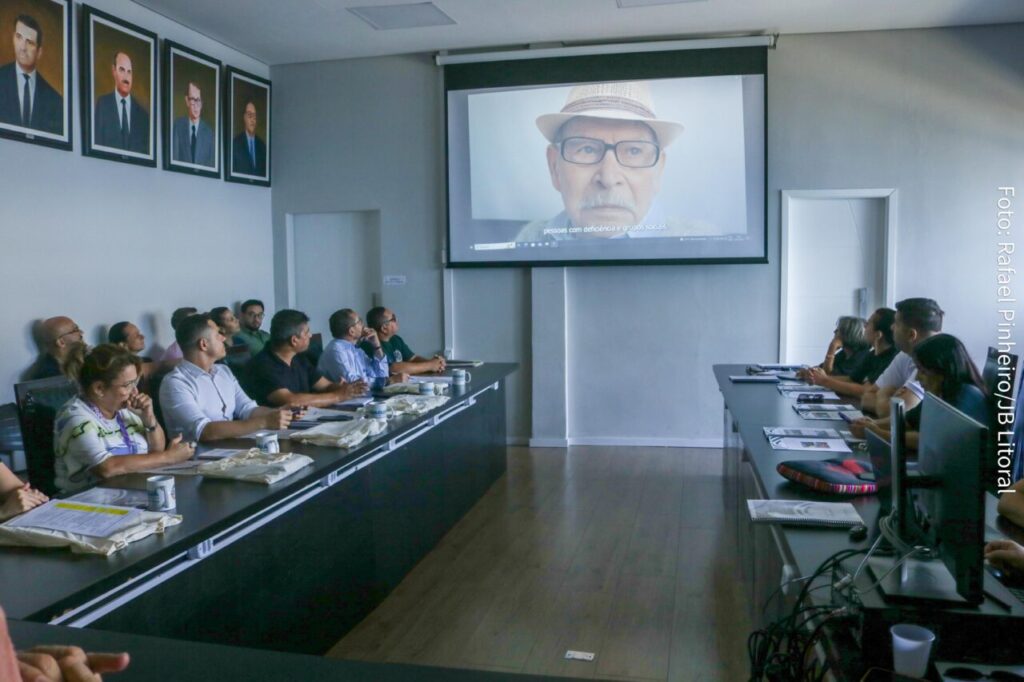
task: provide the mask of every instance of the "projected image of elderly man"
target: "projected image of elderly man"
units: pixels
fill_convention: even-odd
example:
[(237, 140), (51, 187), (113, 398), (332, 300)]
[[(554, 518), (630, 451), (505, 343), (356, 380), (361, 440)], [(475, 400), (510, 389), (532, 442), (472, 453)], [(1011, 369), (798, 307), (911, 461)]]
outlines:
[(517, 235), (517, 241), (542, 241), (595, 238), (636, 237), (664, 237), (709, 233), (704, 227), (665, 216), (657, 201), (668, 156), (665, 149), (684, 131), (681, 123), (657, 118), (648, 85), (642, 82), (617, 82), (572, 87), (561, 112), (539, 116), (535, 124), (549, 142), (546, 152), (547, 165), (553, 187), (561, 194), (565, 209), (552, 219), (527, 223)]

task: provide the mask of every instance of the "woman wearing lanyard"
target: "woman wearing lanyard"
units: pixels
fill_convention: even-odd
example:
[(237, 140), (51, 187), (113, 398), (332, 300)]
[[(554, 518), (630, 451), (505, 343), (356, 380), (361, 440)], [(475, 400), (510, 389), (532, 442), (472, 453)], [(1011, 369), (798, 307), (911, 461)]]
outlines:
[(56, 486), (64, 493), (76, 491), (90, 486), (102, 479), (187, 460), (193, 455), (194, 446), (180, 442), (180, 436), (167, 443), (162, 429), (155, 417), (151, 398), (137, 390), (141, 360), (125, 349), (112, 344), (103, 344), (86, 353), (84, 348), (77, 350), (66, 362), (67, 373), (77, 379), (81, 393), (61, 407), (55, 422), (55, 459)]

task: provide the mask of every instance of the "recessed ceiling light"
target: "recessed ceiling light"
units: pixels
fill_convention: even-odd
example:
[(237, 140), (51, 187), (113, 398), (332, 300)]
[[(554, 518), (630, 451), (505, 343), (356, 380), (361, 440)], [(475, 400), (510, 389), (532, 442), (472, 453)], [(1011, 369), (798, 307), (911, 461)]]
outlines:
[(386, 30), (451, 25), (457, 23), (431, 2), (378, 6), (348, 7), (350, 11), (377, 30)]
[(631, 8), (664, 5), (703, 2), (707, 0), (616, 0), (617, 4), (619, 8)]

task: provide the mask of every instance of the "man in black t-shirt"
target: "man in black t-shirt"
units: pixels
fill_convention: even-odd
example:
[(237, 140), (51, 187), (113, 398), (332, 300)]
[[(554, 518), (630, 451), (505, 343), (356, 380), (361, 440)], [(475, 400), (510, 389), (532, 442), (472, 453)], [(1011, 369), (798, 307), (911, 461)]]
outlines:
[(276, 313), (271, 322), (269, 343), (250, 362), (247, 368), (252, 396), (260, 405), (301, 407), (306, 406), (324, 406), (344, 401), (365, 393), (367, 389), (365, 382), (333, 383), (321, 374), (303, 353), (308, 349), (311, 336), (308, 316), (299, 311), (286, 309)]

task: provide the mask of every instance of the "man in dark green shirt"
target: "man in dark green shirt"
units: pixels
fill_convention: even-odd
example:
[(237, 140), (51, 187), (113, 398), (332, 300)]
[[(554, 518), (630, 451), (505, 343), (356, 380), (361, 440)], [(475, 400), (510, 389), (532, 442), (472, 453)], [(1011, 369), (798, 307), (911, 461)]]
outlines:
[(243, 343), (250, 348), (252, 357), (256, 355), (261, 351), (270, 339), (270, 334), (260, 328), (263, 321), (265, 308), (261, 300), (251, 299), (246, 301), (241, 305), (239, 321), (242, 327), (232, 339), (235, 344)]
[[(382, 307), (374, 307), (366, 314), (366, 324), (377, 332), (391, 374), (405, 373), (410, 375), (443, 372), (445, 368), (444, 356), (436, 355), (429, 360), (415, 354), (397, 333), (399, 329), (397, 317), (392, 310)], [(369, 350), (361, 343), (361, 348), (372, 356), (376, 349)]]

